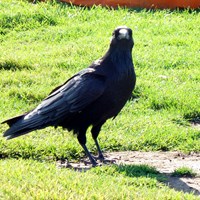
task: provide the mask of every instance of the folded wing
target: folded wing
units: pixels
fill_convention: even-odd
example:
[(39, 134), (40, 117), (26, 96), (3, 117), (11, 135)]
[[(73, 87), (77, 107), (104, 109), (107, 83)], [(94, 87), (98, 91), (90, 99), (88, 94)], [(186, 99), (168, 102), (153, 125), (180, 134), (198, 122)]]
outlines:
[(74, 113), (80, 112), (90, 104), (100, 97), (103, 93), (105, 89), (105, 77), (101, 75), (96, 74), (90, 70), (84, 70), (84, 72), (81, 72), (70, 79), (66, 83), (52, 91), (49, 96), (42, 101), (35, 109), (28, 113), (5, 121), (10, 127), (4, 134), (9, 139), (19, 136), (34, 130), (43, 128), (47, 126), (55, 126), (64, 118), (70, 117)]

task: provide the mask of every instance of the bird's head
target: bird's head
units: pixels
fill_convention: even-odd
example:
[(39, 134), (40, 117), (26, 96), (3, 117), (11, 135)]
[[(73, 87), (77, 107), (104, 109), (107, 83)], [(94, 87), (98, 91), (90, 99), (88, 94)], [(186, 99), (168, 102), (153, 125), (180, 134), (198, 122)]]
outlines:
[(120, 26), (116, 28), (113, 32), (111, 42), (111, 47), (115, 47), (115, 48), (117, 47), (123, 50), (124, 48), (124, 50), (129, 49), (131, 50), (133, 48), (134, 42), (132, 36), (132, 30), (129, 28), (125, 26)]

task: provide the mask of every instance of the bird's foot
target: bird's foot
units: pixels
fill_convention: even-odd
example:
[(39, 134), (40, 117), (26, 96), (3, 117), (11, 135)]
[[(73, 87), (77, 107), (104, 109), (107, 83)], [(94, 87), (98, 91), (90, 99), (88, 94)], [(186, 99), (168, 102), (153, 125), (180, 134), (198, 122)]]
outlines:
[(116, 160), (112, 159), (105, 158), (103, 155), (104, 154), (100, 154), (97, 156), (93, 156), (93, 157), (97, 162), (98, 160), (102, 163), (107, 164), (112, 164), (116, 163)]
[(93, 156), (93, 157), (96, 161), (99, 160), (101, 161), (99, 162), (103, 162), (105, 159), (103, 155), (104, 154), (100, 154), (97, 156)]
[(97, 163), (95, 158), (92, 156), (93, 157), (89, 157), (89, 161), (87, 158), (87, 160), (83, 160), (84, 164), (87, 165), (92, 165), (92, 167), (94, 167), (98, 166), (98, 163)]
[(116, 160), (112, 159), (104, 159), (102, 162), (105, 164), (115, 164), (116, 162)]

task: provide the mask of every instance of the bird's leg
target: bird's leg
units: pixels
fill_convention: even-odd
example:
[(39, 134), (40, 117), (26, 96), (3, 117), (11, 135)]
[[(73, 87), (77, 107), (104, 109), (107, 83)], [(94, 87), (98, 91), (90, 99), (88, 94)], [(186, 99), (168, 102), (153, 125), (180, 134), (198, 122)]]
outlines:
[(81, 144), (81, 145), (83, 148), (90, 161), (92, 165), (92, 166), (96, 166), (97, 164), (97, 163), (94, 158), (93, 158), (91, 154), (88, 150), (85, 144)]
[(97, 139), (98, 138), (94, 139), (98, 152), (98, 159), (102, 161), (104, 160), (104, 157), (98, 142)]
[(80, 144), (83, 148), (90, 161), (92, 165), (92, 166), (96, 166), (97, 164), (97, 163), (94, 158), (93, 158), (91, 154), (86, 146), (86, 137), (85, 133), (86, 135), (86, 130), (84, 131), (80, 131), (77, 138), (78, 138), (78, 140)]
[(92, 131), (91, 129), (93, 139), (94, 139), (96, 147), (97, 147), (98, 153), (98, 159), (102, 161), (104, 160), (104, 157), (98, 142), (97, 138), (101, 129), (101, 125), (102, 126), (104, 122), (96, 126), (93, 126)]

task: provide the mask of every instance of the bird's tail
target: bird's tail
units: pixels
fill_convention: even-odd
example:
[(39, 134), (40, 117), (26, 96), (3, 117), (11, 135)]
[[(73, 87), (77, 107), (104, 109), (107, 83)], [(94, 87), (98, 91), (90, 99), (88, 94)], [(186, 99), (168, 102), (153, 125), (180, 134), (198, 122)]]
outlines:
[(28, 133), (34, 130), (39, 129), (46, 127), (46, 126), (44, 122), (39, 116), (35, 116), (29, 119), (26, 119), (26, 114), (25, 114), (7, 120), (1, 123), (6, 123), (8, 124), (10, 128), (4, 132), (3, 136), (7, 138), (7, 139), (11, 139)]

